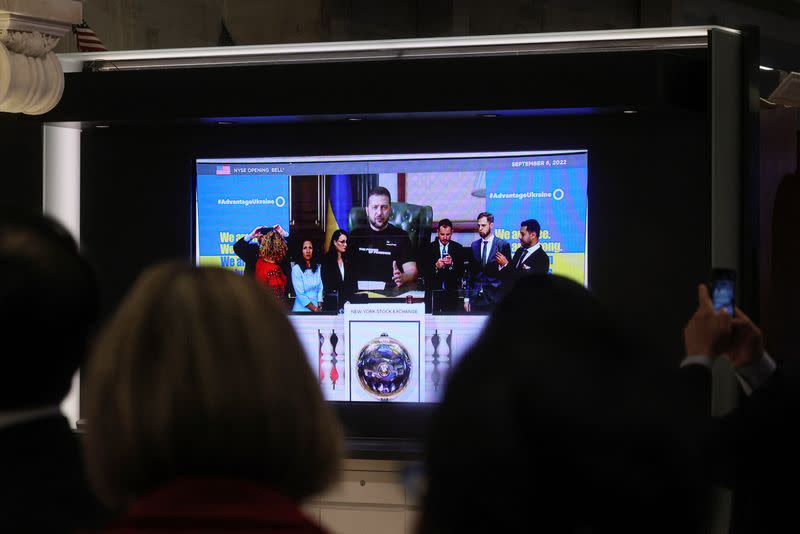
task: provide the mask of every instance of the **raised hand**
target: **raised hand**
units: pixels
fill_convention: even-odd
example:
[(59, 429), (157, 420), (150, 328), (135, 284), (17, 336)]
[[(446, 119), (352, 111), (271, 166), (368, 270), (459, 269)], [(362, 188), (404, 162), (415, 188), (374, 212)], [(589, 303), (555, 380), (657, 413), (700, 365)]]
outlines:
[(500, 267), (505, 267), (509, 262), (507, 258), (502, 253), (498, 251), (495, 256), (497, 262)]
[(725, 354), (729, 359), (734, 367), (737, 368), (754, 363), (763, 357), (764, 350), (761, 330), (754, 324), (748, 316), (738, 308), (735, 308), (735, 314), (732, 320), (732, 333), (729, 347)]
[(257, 226), (257, 227), (253, 229), (247, 237), (248, 240), (251, 240), (255, 238), (263, 236), (262, 235), (261, 231), (262, 227), (263, 226)]
[(731, 339), (731, 318), (725, 310), (716, 313), (706, 286), (702, 284), (698, 286), (698, 307), (684, 329), (684, 338), (687, 355), (706, 355), (713, 358), (717, 357), (728, 349)]
[(273, 230), (275, 231), (284, 238), (286, 238), (289, 236), (289, 232), (283, 229), (281, 225), (277, 224), (273, 226)]
[(393, 261), (392, 268), (393, 266), (393, 274), (392, 279), (396, 286), (398, 287), (402, 286), (404, 282), (403, 279), (402, 273), (399, 268), (396, 261)]

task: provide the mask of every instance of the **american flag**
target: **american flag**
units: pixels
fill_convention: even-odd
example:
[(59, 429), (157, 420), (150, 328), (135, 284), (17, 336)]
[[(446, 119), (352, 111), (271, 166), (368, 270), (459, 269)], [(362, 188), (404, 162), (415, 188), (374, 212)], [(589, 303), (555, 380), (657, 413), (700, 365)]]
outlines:
[(76, 37), (76, 41), (79, 52), (94, 52), (107, 51), (107, 49), (102, 43), (84, 19), (81, 24), (75, 25), (73, 27), (73, 31)]

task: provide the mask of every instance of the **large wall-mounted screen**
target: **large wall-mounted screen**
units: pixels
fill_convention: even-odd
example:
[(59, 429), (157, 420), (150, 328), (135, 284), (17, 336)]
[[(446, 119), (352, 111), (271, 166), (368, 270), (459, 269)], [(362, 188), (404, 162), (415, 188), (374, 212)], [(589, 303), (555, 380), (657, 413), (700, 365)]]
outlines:
[(559, 274), (587, 284), (588, 220), (587, 190), (588, 152), (584, 150), (514, 152), (201, 159), (196, 160), (195, 256), (198, 264), (223, 267), (257, 279), (285, 304), (328, 400), (350, 402), (433, 402), (439, 399), (449, 369), (468, 348), (486, 320), (487, 313), (518, 276), (528, 272)]

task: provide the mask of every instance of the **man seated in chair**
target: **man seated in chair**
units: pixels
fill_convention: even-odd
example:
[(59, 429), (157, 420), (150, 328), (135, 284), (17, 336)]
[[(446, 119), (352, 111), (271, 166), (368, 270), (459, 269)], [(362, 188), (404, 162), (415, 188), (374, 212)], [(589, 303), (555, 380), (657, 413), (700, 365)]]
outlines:
[(408, 233), (388, 222), (392, 214), (391, 193), (384, 187), (378, 186), (369, 191), (367, 205), (365, 209), (370, 227), (352, 229), (350, 236), (350, 247), (358, 281), (385, 282), (385, 289), (407, 285), (415, 281), (418, 275), (418, 270)]

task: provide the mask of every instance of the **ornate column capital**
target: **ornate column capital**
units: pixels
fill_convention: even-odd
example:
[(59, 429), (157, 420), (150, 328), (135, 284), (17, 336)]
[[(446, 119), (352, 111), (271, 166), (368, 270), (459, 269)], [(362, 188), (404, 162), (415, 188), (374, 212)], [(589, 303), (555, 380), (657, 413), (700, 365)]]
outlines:
[(60, 63), (52, 51), (61, 37), (82, 20), (82, 2), (78, 0), (41, 0), (34, 2), (27, 0), (0, 0), (0, 112), (20, 112), (28, 114), (43, 114), (57, 105), (63, 92), (64, 78)]

